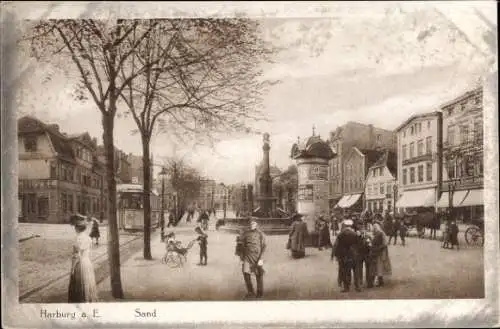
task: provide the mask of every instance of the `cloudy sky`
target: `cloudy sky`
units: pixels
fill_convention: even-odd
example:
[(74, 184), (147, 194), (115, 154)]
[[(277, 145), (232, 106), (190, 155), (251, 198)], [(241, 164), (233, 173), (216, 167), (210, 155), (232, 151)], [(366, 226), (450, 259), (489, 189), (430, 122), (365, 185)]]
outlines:
[[(277, 57), (277, 63), (266, 68), (266, 76), (283, 82), (272, 88), (265, 99), (263, 110), (270, 120), (255, 127), (271, 134), (271, 162), (284, 169), (292, 163), (289, 157), (290, 149), (297, 137), (306, 138), (311, 135), (313, 125), (321, 136), (325, 137), (338, 126), (350, 121), (373, 124), (382, 128), (393, 129), (412, 114), (434, 110), (442, 103), (477, 85), (482, 75), (496, 63), (487, 34), (497, 22), (493, 3), (469, 2), (439, 4), (383, 3), (334, 3), (320, 9), (320, 13), (304, 15), (318, 17), (300, 17), (295, 13), (283, 15), (279, 18), (261, 19), (265, 38), (287, 49)], [(19, 103), (18, 113), (35, 115), (41, 119), (59, 124), (63, 132), (74, 133), (86, 131), (100, 140), (102, 133), (98, 111), (92, 103), (77, 103), (73, 97), (73, 82), (61, 77), (45, 82), (48, 66), (30, 62), (28, 58), (20, 56), (20, 63), (34, 65), (28, 81), (23, 83), (18, 95)], [(157, 136), (153, 143), (152, 151), (156, 157), (175, 154), (188, 160), (205, 175), (225, 183), (234, 183), (253, 180), (254, 166), (262, 159), (261, 136), (249, 135), (237, 138), (229, 136), (215, 146), (215, 150), (207, 147), (189, 148), (173, 145), (168, 136)], [(136, 126), (130, 119), (118, 119), (115, 130), (116, 145), (125, 151), (141, 155), (140, 137), (130, 133)]]

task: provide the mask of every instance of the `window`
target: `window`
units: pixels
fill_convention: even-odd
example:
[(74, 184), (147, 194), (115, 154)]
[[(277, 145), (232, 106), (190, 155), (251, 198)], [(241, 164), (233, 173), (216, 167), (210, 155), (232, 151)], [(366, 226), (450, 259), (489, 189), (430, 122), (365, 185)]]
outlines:
[(377, 140), (377, 142), (381, 142), (382, 140), (382, 135), (381, 134), (377, 134), (377, 138), (376, 136)]
[(382, 182), (380, 185), (380, 194), (384, 194), (385, 193), (384, 190), (384, 185)]
[(432, 163), (427, 163), (426, 166), (426, 180), (428, 181), (432, 181), (433, 178), (431, 177), (433, 176), (432, 173)]
[(50, 165), (50, 178), (53, 179), (57, 179), (57, 164), (55, 162), (51, 162)]
[(37, 137), (35, 136), (25, 136), (24, 139), (24, 147), (26, 152), (36, 152), (37, 150)]
[(48, 216), (49, 208), (49, 201), (47, 197), (42, 197), (38, 199), (38, 216), (43, 217), (44, 217)]
[(410, 128), (410, 135), (413, 135), (414, 133), (414, 128), (413, 124)]
[(403, 160), (406, 160), (407, 158), (407, 146), (406, 144), (402, 146)]
[(383, 176), (383, 167), (380, 167), (379, 170), (379, 176)]
[(413, 142), (411, 143), (410, 144), (410, 149), (409, 154), (410, 152), (409, 156), (410, 160), (412, 158), (414, 158), (415, 154), (415, 143)]
[(430, 129), (431, 127), (431, 122), (429, 119), (427, 122), (427, 128)]
[(407, 169), (403, 169), (402, 173), (403, 179), (403, 185), (407, 185)]
[(424, 180), (424, 167), (423, 165), (419, 165), (418, 168), (418, 182), (423, 182)]
[(403, 133), (403, 138), (407, 137), (406, 136), (406, 130), (404, 130)]
[(475, 143), (482, 143), (483, 141), (483, 132), (482, 127), (483, 129), (482, 123), (481, 121), (477, 121), (475, 122), (474, 123), (474, 139)]
[(424, 153), (424, 144), (423, 140), (419, 140), (417, 144), (417, 156), (422, 156)]
[(418, 123), (418, 133), (421, 133), (422, 129), (422, 124), (420, 123)]
[(370, 195), (372, 194), (372, 187), (373, 186), (369, 185), (367, 187), (367, 194)]
[(391, 200), (387, 200), (387, 210), (390, 212), (392, 209), (392, 204)]
[(451, 146), (455, 144), (455, 131), (453, 127), (449, 127), (448, 130), (448, 142), (450, 145)]
[(460, 128), (460, 135), (461, 143), (466, 143), (468, 141), (469, 133), (469, 129), (468, 125), (462, 125)]
[(415, 182), (415, 168), (413, 167), (411, 168), (410, 169), (410, 184), (416, 183)]
[(426, 154), (430, 155), (431, 153), (432, 155), (432, 137), (430, 136), (426, 138)]
[(379, 210), (382, 211), (383, 209), (383, 201), (379, 201)]
[(67, 202), (68, 210), (69, 212), (73, 212), (73, 196), (74, 195), (71, 194), (67, 195)]
[(27, 214), (35, 214), (36, 212), (36, 194), (32, 193), (26, 195), (26, 200), (27, 208), (26, 210)]

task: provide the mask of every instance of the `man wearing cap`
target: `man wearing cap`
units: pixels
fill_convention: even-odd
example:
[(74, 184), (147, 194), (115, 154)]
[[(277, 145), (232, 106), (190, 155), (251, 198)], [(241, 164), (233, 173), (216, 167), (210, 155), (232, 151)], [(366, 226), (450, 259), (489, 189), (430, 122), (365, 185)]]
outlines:
[[(242, 270), (244, 279), (247, 289), (247, 293), (246, 298), (256, 297), (259, 298), (263, 296), (263, 275), (264, 273), (262, 256), (266, 248), (265, 235), (257, 227), (257, 222), (254, 220), (250, 220), (250, 228), (243, 233), (237, 241), (240, 245), (238, 253), (242, 263)], [(255, 295), (252, 283), (251, 274), (255, 272), (257, 285), (257, 294)]]
[(291, 226), (289, 235), (290, 247), (293, 258), (301, 258), (305, 256), (305, 240), (308, 234), (307, 225), (302, 219), (303, 215), (301, 214), (295, 214), (292, 218), (294, 221)]
[(349, 291), (352, 277), (354, 275), (354, 283), (356, 291), (360, 291), (360, 285), (358, 271), (360, 267), (356, 266), (358, 257), (358, 250), (360, 243), (360, 236), (353, 230), (353, 221), (349, 219), (342, 221), (343, 228), (337, 237), (337, 238), (333, 252), (338, 261), (339, 267), (340, 280), (343, 285), (343, 292)]

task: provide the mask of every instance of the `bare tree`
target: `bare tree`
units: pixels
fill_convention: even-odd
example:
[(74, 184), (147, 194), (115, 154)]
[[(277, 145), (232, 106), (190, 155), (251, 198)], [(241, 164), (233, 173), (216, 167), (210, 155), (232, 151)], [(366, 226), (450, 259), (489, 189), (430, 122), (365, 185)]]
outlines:
[[(135, 50), (127, 60), (127, 65), (120, 67), (123, 80), (139, 71), (142, 72), (137, 79), (128, 80), (120, 99), (126, 104), (137, 126), (137, 131), (140, 135), (143, 149), (144, 201), (144, 259), (152, 259), (150, 243), (151, 223), (151, 209), (149, 201), (150, 163), (150, 143), (155, 132), (173, 134), (183, 141), (187, 139), (210, 140), (217, 132), (250, 131), (250, 122), (265, 118), (257, 109), (261, 96), (269, 82), (261, 79), (261, 64), (270, 59), (274, 49), (260, 39), (257, 21), (244, 19), (167, 19), (142, 21), (138, 24), (145, 30), (151, 30), (150, 34)], [(130, 48), (135, 44), (141, 33), (135, 31), (127, 37)]]
[[(108, 219), (109, 223), (108, 236), (108, 253), (112, 294), (116, 298), (123, 298), (120, 269), (119, 240), (117, 217), (117, 206), (116, 184), (114, 168), (114, 128), (118, 98), (130, 81), (135, 79), (148, 69), (148, 65), (127, 75), (123, 75), (121, 68), (128, 64), (128, 60), (137, 49), (148, 37), (155, 25), (151, 24), (142, 29), (138, 21), (101, 21), (86, 19), (82, 20), (49, 20), (34, 22), (29, 34), (25, 39), (30, 42), (32, 56), (36, 57), (40, 61), (48, 61), (62, 69), (68, 74), (75, 73), (81, 82), (76, 89), (78, 99), (83, 100), (89, 95), (95, 104), (100, 115), (103, 129), (103, 140), (105, 152), (108, 193)], [(135, 34), (135, 43), (128, 42), (131, 34)]]

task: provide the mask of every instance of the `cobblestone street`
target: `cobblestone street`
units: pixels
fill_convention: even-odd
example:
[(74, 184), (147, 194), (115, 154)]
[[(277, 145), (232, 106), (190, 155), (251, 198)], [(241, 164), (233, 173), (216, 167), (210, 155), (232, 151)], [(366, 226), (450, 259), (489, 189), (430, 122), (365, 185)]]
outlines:
[[(267, 236), (268, 248), (265, 258), (265, 299), (273, 300), (288, 299), (373, 299), (456, 298), (480, 298), (484, 296), (483, 253), (481, 248), (462, 246), (461, 251), (441, 249), (441, 242), (433, 240), (412, 238), (407, 238), (407, 246), (391, 245), (389, 250), (393, 268), (393, 275), (382, 288), (366, 289), (360, 292), (341, 293), (337, 285), (337, 263), (330, 261), (330, 250), (308, 249), (306, 258), (299, 260), (292, 260), (285, 249), (286, 236)], [(235, 300), (241, 300), (246, 293), (240, 269), (239, 259), (234, 254), (235, 235), (212, 230), (209, 233), (208, 266), (197, 266), (198, 258), (198, 248), (195, 244), (188, 254), (188, 262), (181, 268), (170, 268), (160, 262), (165, 249), (159, 238), (153, 241), (153, 261), (147, 261), (142, 258), (142, 252), (138, 252), (122, 265), (122, 275), (126, 301)], [(196, 236), (189, 228), (176, 229), (178, 238), (185, 245)], [(99, 285), (100, 297), (105, 301), (112, 301), (108, 278)]]

